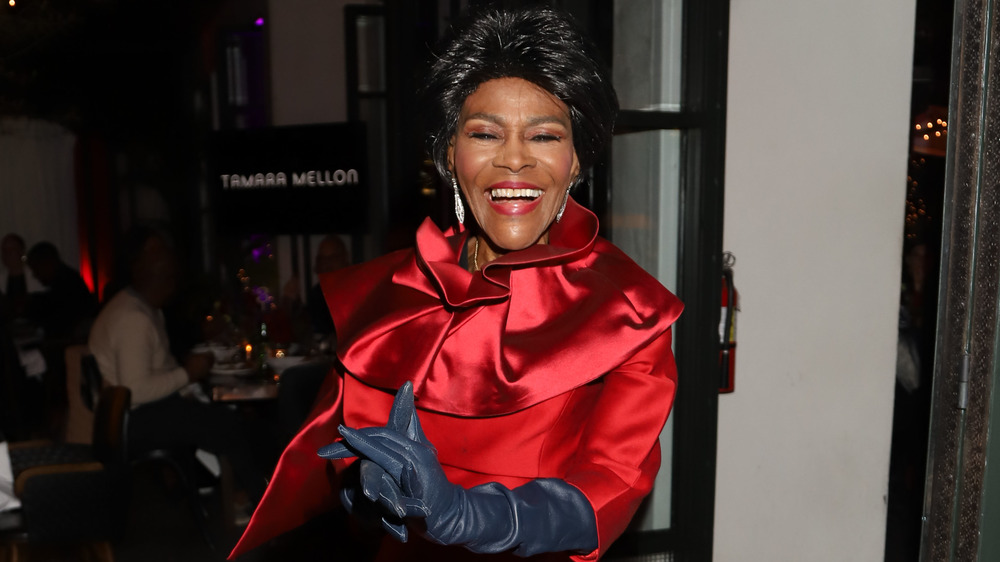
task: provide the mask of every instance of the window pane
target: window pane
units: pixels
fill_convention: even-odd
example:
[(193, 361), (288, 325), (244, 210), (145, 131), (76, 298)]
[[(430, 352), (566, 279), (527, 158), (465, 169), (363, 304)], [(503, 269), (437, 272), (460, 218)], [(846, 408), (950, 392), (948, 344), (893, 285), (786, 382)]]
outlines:
[(614, 43), (612, 61), (614, 86), (617, 90), (622, 108), (636, 110), (680, 111), (681, 107), (681, 61), (683, 0), (616, 0), (614, 6)]
[[(659, 130), (614, 136), (612, 150), (612, 195), (609, 233), (613, 242), (645, 269), (656, 276), (667, 288), (676, 291), (677, 275), (679, 219), (679, 176), (681, 131)], [(633, 522), (633, 528), (640, 530), (670, 528), (671, 498), (673, 421), (671, 416), (661, 435), (662, 464), (651, 495), (646, 507)]]
[(362, 15), (357, 18), (358, 50), (358, 91), (366, 93), (375, 92), (381, 92), (385, 90), (384, 47), (385, 42), (384, 33), (384, 17)]

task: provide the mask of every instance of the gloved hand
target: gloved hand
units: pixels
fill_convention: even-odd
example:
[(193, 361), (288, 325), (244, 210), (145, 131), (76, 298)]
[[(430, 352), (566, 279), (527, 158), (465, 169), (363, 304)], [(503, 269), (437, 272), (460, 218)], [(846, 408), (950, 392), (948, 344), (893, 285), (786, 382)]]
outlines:
[[(423, 518), (426, 527), (423, 533), (428, 539), (441, 544), (461, 545), (475, 552), (494, 553), (514, 549), (519, 556), (530, 556), (538, 553), (575, 550), (588, 552), (597, 547), (596, 519), (590, 504), (579, 490), (559, 479), (537, 479), (513, 490), (496, 483), (489, 483), (467, 490), (448, 481), (431, 445), (422, 432), (413, 404), (412, 385), (408, 381), (397, 393), (387, 426), (356, 430), (340, 426), (344, 441), (320, 449), (319, 454), (326, 458), (345, 458), (356, 455), (380, 468), (362, 469), (361, 488), (366, 498), (380, 505), (390, 514), (405, 518)], [(403, 533), (389, 531), (398, 538), (405, 541), (405, 527)]]
[[(359, 470), (358, 484), (348, 483), (341, 488), (340, 497), (342, 503), (349, 513), (353, 513), (362, 520), (378, 518), (383, 528), (392, 536), (401, 542), (406, 542), (408, 537), (407, 529), (402, 519), (411, 513), (419, 515), (425, 514), (425, 510), (415, 502), (403, 496), (397, 484), (392, 480), (381, 466), (365, 458), (358, 460)], [(408, 393), (398, 393), (390, 413), (386, 428), (390, 428), (410, 436), (417, 437), (410, 426), (420, 428), (413, 404), (412, 383), (408, 383), (410, 389)], [(330, 459), (347, 458), (358, 456), (341, 441), (321, 448), (318, 452), (319, 456)]]
[[(339, 495), (343, 506), (366, 528), (373, 529), (380, 527), (400, 542), (407, 542), (408, 532), (403, 520), (403, 516), (397, 513), (394, 508), (386, 508), (380, 503), (369, 501), (362, 490), (362, 486), (367, 482), (370, 489), (373, 482), (377, 484), (385, 473), (379, 466), (366, 459), (362, 459), (344, 473), (342, 484)], [(375, 491), (375, 498), (388, 493), (396, 495), (400, 494), (397, 487), (393, 484), (391, 488), (385, 487), (385, 492)], [(394, 505), (401, 500), (395, 499), (385, 501), (391, 501)]]

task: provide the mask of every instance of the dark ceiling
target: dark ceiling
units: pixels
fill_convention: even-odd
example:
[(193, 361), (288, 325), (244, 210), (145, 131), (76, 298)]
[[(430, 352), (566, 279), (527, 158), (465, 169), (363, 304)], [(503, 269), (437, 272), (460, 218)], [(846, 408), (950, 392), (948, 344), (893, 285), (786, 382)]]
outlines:
[(192, 93), (207, 73), (205, 51), (212, 53), (211, 28), (221, 2), (214, 0), (180, 0), (173, 2), (109, 0), (16, 0), (16, 6), (0, 5), (0, 116), (29, 116), (53, 121), (79, 132), (92, 132), (112, 138), (143, 131), (149, 135), (163, 135), (191, 120)]

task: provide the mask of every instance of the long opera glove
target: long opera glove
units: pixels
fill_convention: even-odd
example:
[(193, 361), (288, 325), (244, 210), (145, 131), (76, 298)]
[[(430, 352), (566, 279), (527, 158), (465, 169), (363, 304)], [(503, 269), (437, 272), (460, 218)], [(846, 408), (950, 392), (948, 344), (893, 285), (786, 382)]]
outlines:
[[(431, 541), (448, 545), (461, 545), (474, 552), (495, 553), (513, 549), (516, 555), (525, 556), (546, 552), (573, 551), (589, 552), (597, 547), (596, 519), (592, 507), (580, 491), (562, 480), (553, 478), (537, 479), (512, 490), (494, 481), (467, 490), (448, 481), (431, 445), (423, 434), (413, 404), (411, 384), (406, 382), (398, 393), (387, 426), (356, 430), (340, 426), (344, 441), (322, 448), (319, 455), (329, 458), (359, 457), (381, 467), (377, 483), (362, 484), (366, 497), (390, 512), (410, 518), (423, 518), (425, 527), (421, 532)], [(397, 490), (387, 491), (386, 476), (397, 486)], [(401, 428), (399, 422), (405, 419), (410, 423)]]

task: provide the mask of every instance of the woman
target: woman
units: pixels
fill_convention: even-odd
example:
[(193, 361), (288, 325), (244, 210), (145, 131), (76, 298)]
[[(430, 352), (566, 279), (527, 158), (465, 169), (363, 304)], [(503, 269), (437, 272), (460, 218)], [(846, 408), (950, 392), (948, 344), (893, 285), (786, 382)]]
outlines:
[(434, 63), (425, 92), (434, 125), (429, 149), (441, 175), (454, 191), (458, 227), (443, 234), (428, 220), (419, 228), (415, 250), (397, 252), (326, 276), (322, 281), (338, 334), (339, 372), (329, 377), (312, 417), (285, 451), (269, 490), (234, 553), (238, 554), (337, 505), (337, 495), (356, 516), (374, 513), (388, 533), (377, 554), (380, 560), (454, 560), (538, 555), (557, 559), (596, 560), (623, 531), (652, 484), (660, 462), (658, 438), (673, 400), (676, 379), (668, 330), (682, 309), (678, 300), (615, 247), (597, 236), (597, 217), (574, 202), (569, 193), (609, 139), (618, 103), (605, 71), (590, 54), (591, 48), (563, 16), (547, 10), (485, 14), (472, 22)]

